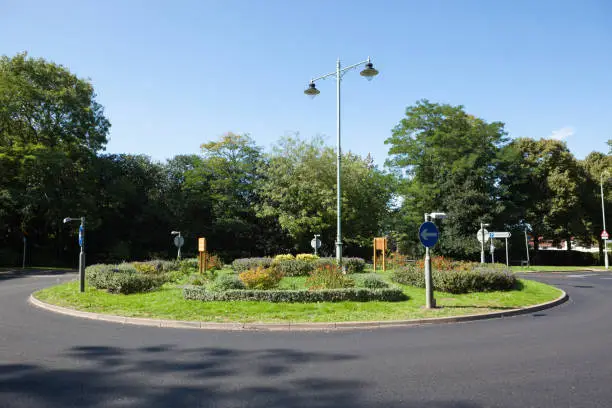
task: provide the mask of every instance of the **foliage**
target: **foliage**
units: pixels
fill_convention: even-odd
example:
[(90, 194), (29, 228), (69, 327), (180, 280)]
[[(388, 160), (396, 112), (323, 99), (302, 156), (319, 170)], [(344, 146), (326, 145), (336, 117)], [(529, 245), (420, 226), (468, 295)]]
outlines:
[[(508, 291), (513, 289), (516, 284), (516, 277), (503, 269), (487, 267), (478, 267), (470, 270), (432, 270), (432, 277), (434, 289), (439, 291), (457, 294), (473, 292)], [(391, 275), (393, 281), (401, 284), (425, 288), (425, 280), (424, 271), (415, 265), (410, 266), (394, 270)]]
[(232, 268), (235, 272), (240, 273), (257, 267), (268, 268), (272, 265), (273, 260), (270, 258), (240, 258), (232, 261)]
[(209, 291), (219, 292), (231, 290), (242, 290), (247, 288), (241, 279), (234, 275), (221, 275), (210, 284), (207, 288)]
[(386, 261), (389, 269), (394, 269), (406, 266), (412, 263), (414, 261), (406, 255), (402, 254), (398, 252), (392, 252), (386, 257)]
[(315, 268), (315, 264), (311, 261), (294, 259), (292, 260), (287, 260), (275, 261), (272, 265), (272, 267), (279, 271), (283, 276), (293, 277), (294, 276), (308, 276)]
[(277, 262), (290, 260), (294, 260), (296, 258), (291, 254), (279, 254), (274, 257), (274, 262)]
[(132, 262), (132, 264), (137, 271), (141, 273), (150, 274), (159, 274), (179, 270), (180, 266), (181, 265), (174, 261), (160, 260), (149, 260), (151, 261), (139, 262)]
[(239, 277), (240, 279), (248, 289), (267, 290), (277, 287), (283, 275), (274, 268), (270, 268), (266, 269), (260, 266), (253, 269), (249, 269), (248, 271), (240, 273)]
[(109, 293), (120, 294), (140, 293), (158, 289), (164, 282), (164, 277), (155, 275), (138, 273), (133, 266), (128, 264), (120, 265), (94, 265), (86, 268), (87, 283), (98, 289), (106, 289)]
[(306, 286), (311, 290), (334, 289), (354, 287), (355, 283), (354, 280), (344, 275), (339, 267), (335, 265), (325, 265), (323, 266), (318, 266), (315, 270), (311, 272), (309, 277), (306, 282)]
[(301, 253), (296, 255), (296, 260), (310, 261), (311, 262), (315, 261), (320, 258), (318, 255), (316, 255), (308, 253)]
[(342, 260), (343, 264), (346, 268), (347, 273), (360, 273), (364, 271), (365, 267), (365, 260), (361, 258), (353, 257), (344, 257)]
[(389, 287), (389, 284), (383, 280), (376, 274), (367, 274), (359, 280), (358, 285), (363, 287), (372, 289), (381, 288), (385, 288)]
[(183, 295), (185, 299), (204, 301), (210, 302), (211, 301), (263, 301), (276, 303), (280, 302), (301, 303), (330, 302), (341, 302), (345, 301), (366, 302), (371, 301), (394, 302), (403, 301), (409, 299), (399, 288), (384, 288), (378, 289), (356, 288), (331, 289), (314, 291), (302, 290), (231, 290), (220, 292), (209, 291), (200, 287), (185, 287), (183, 291)]

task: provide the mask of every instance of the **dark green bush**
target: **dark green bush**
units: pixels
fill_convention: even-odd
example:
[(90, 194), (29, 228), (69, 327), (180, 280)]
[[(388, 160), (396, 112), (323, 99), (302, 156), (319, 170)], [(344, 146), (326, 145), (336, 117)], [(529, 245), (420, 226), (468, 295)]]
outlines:
[(341, 269), (336, 265), (324, 265), (316, 268), (310, 275), (306, 281), (306, 286), (311, 290), (333, 289), (348, 288), (356, 286), (354, 280), (343, 274)]
[(145, 274), (137, 272), (135, 268), (131, 264), (111, 265), (102, 265), (92, 265), (86, 269), (86, 280), (92, 286), (98, 289), (106, 290), (110, 293), (116, 293), (125, 294), (146, 292), (157, 289), (166, 281), (164, 275)]
[[(503, 269), (495, 268), (479, 267), (472, 270), (450, 271), (432, 271), (432, 277), (433, 285), (435, 290), (456, 294), (475, 292), (503, 291), (512, 290), (516, 284), (516, 277)], [(414, 264), (410, 266), (396, 270), (391, 274), (391, 279), (395, 282), (402, 284), (425, 288), (425, 283), (424, 270), (417, 268)]]
[(383, 280), (377, 275), (373, 274), (368, 274), (358, 280), (358, 285), (363, 287), (372, 289), (379, 288), (385, 288), (389, 287), (389, 284)]
[(315, 269), (315, 265), (314, 261), (311, 261), (294, 259), (292, 260), (285, 260), (275, 261), (272, 267), (276, 269), (285, 276), (289, 277), (300, 276), (307, 276)]
[(245, 289), (245, 285), (237, 276), (233, 275), (222, 275), (213, 281), (211, 285), (210, 284), (208, 288), (210, 291), (219, 292), (231, 290), (240, 290)]
[(273, 260), (270, 258), (240, 258), (232, 261), (232, 267), (235, 272), (239, 273), (244, 272), (250, 269), (254, 269), (258, 267), (269, 268), (271, 265)]
[(201, 287), (191, 286), (184, 288), (183, 295), (185, 299), (205, 301), (264, 301), (276, 303), (280, 302), (303, 303), (328, 302), (355, 301), (359, 302), (376, 301), (394, 302), (409, 299), (399, 288), (387, 288), (377, 289), (357, 288), (331, 289), (318, 291), (298, 290), (231, 290), (219, 292), (210, 291)]
[[(342, 261), (347, 273), (360, 273), (364, 271), (365, 267), (365, 263), (364, 259), (360, 258), (352, 257), (343, 257)], [(336, 258), (327, 257), (329, 258), (321, 258), (313, 262), (316, 267), (323, 266), (332, 265), (336, 265)]]

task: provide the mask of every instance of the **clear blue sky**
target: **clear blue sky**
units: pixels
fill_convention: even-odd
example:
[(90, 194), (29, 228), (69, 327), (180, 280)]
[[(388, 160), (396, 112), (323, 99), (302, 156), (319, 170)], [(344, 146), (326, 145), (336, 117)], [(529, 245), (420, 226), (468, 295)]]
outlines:
[(0, 54), (12, 55), (21, 51), (62, 64), (78, 75), (90, 78), (112, 123), (108, 152), (144, 153), (160, 160), (181, 153), (199, 153), (199, 145), (229, 131), (249, 134), (266, 149), (287, 132), (300, 132), (302, 136), (326, 135), (330, 144), (335, 144), (335, 84), (332, 80), (319, 83), (320, 95), (312, 101), (302, 93), (310, 78), (333, 71), (338, 56), (346, 66), (371, 56), (381, 75), (368, 84), (355, 70), (343, 79), (343, 148), (364, 155), (371, 151), (378, 165), (383, 163), (388, 149), (383, 142), (403, 116), (406, 107), (419, 99), (464, 105), (469, 112), (490, 121), (504, 121), (511, 137), (562, 137), (579, 159), (594, 150), (607, 152), (606, 140), (612, 138), (612, 2), (608, 0), (452, 1), (260, 0), (176, 1), (96, 0), (52, 1), (0, 0)]

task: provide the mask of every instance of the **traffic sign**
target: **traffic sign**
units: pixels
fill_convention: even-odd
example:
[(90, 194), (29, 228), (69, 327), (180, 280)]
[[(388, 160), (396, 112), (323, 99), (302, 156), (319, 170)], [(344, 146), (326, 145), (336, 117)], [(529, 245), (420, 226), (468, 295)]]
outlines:
[(84, 229), (82, 225), (79, 227), (79, 231), (78, 242), (80, 247), (84, 246), (83, 245), (84, 237)]
[(509, 232), (491, 232), (490, 235), (491, 238), (509, 238), (511, 237), (511, 233)]
[[(481, 228), (477, 233), (477, 237), (478, 241), (482, 243), (483, 235), (483, 229)], [(484, 229), (484, 239), (486, 243), (489, 239), (490, 238), (488, 230)]]
[(317, 238), (311, 240), (311, 247), (314, 249), (319, 249), (321, 246), (321, 240), (320, 240)]
[(605, 240), (609, 239), (609, 235), (607, 231), (605, 230), (603, 230), (600, 236), (601, 236), (602, 239)]
[(439, 236), (439, 232), (435, 224), (431, 222), (427, 221), (422, 224), (419, 229), (419, 238), (423, 246), (428, 247), (433, 247), (437, 243)]
[(174, 239), (174, 243), (177, 248), (181, 248), (184, 244), (184, 238), (181, 236), (176, 236)]

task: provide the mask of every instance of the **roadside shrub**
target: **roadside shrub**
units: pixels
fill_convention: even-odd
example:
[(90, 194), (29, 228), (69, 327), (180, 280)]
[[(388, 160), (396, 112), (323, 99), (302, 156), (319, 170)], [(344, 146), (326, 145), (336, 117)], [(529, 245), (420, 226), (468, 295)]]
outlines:
[[(435, 290), (456, 294), (475, 292), (504, 291), (511, 290), (516, 286), (516, 278), (505, 270), (496, 268), (491, 268), (482, 267), (469, 270), (450, 270), (442, 271), (433, 269), (432, 276), (433, 285)], [(425, 287), (425, 282), (424, 271), (414, 266), (409, 266), (394, 271), (391, 275), (391, 279), (395, 282), (418, 287)]]
[(198, 264), (198, 259), (196, 258), (183, 258), (185, 259), (181, 259), (178, 263), (180, 268), (191, 269), (197, 269), (199, 265)]
[(275, 262), (290, 260), (294, 260), (296, 258), (291, 254), (280, 254), (275, 256), (274, 261)]
[(320, 256), (308, 253), (300, 253), (302, 254), (297, 254), (295, 258), (297, 260), (308, 261), (313, 262), (320, 258), (318, 257)]
[(353, 301), (359, 302), (376, 301), (394, 302), (407, 300), (408, 298), (400, 288), (384, 288), (378, 289), (356, 288), (331, 289), (318, 291), (300, 290), (268, 290), (264, 291), (254, 290), (231, 290), (219, 292), (210, 291), (200, 287), (192, 286), (183, 288), (183, 295), (185, 299), (204, 301), (264, 301), (276, 303), (280, 302), (303, 303), (330, 302)]
[(360, 273), (364, 271), (365, 267), (365, 260), (361, 258), (353, 257), (347, 257), (342, 259), (343, 264), (346, 268), (346, 272), (349, 273)]
[(360, 286), (362, 286), (366, 288), (374, 289), (379, 288), (385, 288), (389, 287), (389, 284), (381, 279), (380, 277), (374, 274), (368, 274), (363, 277), (360, 281)]
[(188, 280), (188, 284), (197, 286), (201, 286), (205, 285), (209, 282), (208, 281), (203, 275), (198, 273), (193, 273), (195, 274), (190, 275)]
[(122, 264), (118, 265), (94, 265), (86, 269), (87, 280), (90, 285), (98, 289), (106, 290), (110, 293), (121, 294), (140, 293), (158, 289), (164, 282), (164, 277), (153, 274), (145, 274), (137, 272), (133, 265), (127, 264)]
[(410, 259), (407, 255), (404, 255), (398, 252), (391, 252), (386, 259), (387, 265), (389, 269), (394, 269), (406, 266), (414, 262), (414, 261)]
[(240, 274), (239, 277), (240, 279), (248, 289), (268, 290), (277, 287), (283, 275), (273, 268), (266, 269), (262, 267), (256, 267)]
[(208, 289), (215, 292), (219, 292), (231, 290), (243, 290), (246, 288), (244, 283), (235, 275), (222, 275), (215, 280), (211, 285), (209, 285)]
[(138, 262), (133, 262), (131, 263), (135, 268), (138, 272), (148, 274), (159, 274), (168, 272), (178, 270), (180, 266), (176, 261), (158, 260), (148, 260), (150, 261)]
[(355, 283), (352, 279), (344, 275), (339, 267), (335, 265), (323, 265), (325, 266), (320, 266), (310, 273), (310, 277), (306, 281), (306, 286), (311, 290), (334, 289), (354, 287)]
[(222, 269), (224, 264), (223, 263), (221, 259), (216, 255), (207, 252), (206, 255), (207, 265), (207, 269), (210, 270), (220, 270)]
[(232, 269), (238, 273), (250, 270), (258, 267), (269, 268), (272, 263), (272, 258), (240, 258), (232, 261)]
[(275, 261), (271, 266), (277, 270), (285, 276), (291, 277), (296, 276), (307, 276), (315, 269), (315, 265), (313, 261), (309, 261), (297, 259), (292, 260), (287, 260)]

